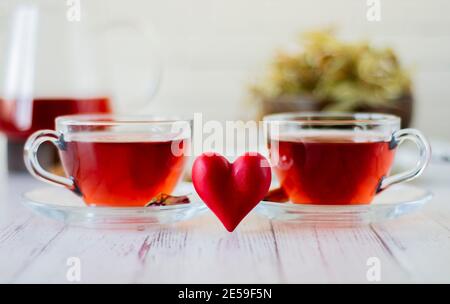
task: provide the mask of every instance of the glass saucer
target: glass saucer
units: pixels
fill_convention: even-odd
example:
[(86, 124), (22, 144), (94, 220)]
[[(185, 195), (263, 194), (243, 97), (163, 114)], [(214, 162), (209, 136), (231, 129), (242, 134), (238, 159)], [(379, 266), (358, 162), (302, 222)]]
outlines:
[(51, 186), (43, 187), (24, 193), (22, 202), (27, 207), (38, 213), (53, 219), (61, 221), (71, 225), (82, 226), (92, 228), (131, 228), (144, 229), (147, 225), (158, 224), (168, 224), (190, 219), (199, 214), (207, 209), (206, 205), (199, 199), (190, 183), (181, 183), (177, 188), (173, 195), (188, 195), (191, 202), (187, 204), (183, 204), (167, 206), (137, 207), (94, 207), (85, 205), (81, 198), (66, 189)]
[(367, 223), (396, 218), (416, 211), (432, 198), (432, 192), (412, 185), (394, 185), (376, 196), (373, 202), (368, 205), (312, 205), (287, 203), (271, 202), (263, 201), (256, 207), (256, 211), (274, 220), (288, 221), (307, 222), (354, 223)]

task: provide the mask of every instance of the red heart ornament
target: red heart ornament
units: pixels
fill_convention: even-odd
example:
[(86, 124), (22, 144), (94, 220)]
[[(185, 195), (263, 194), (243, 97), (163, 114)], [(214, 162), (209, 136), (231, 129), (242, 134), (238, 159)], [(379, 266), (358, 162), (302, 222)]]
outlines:
[(200, 197), (219, 219), (228, 231), (232, 232), (242, 220), (264, 197), (267, 193), (269, 189), (271, 181), (271, 169), (266, 158), (257, 153), (247, 153), (240, 157), (232, 164), (227, 161), (223, 156), (216, 154), (205, 153), (195, 159), (193, 166), (192, 173), (193, 184)]

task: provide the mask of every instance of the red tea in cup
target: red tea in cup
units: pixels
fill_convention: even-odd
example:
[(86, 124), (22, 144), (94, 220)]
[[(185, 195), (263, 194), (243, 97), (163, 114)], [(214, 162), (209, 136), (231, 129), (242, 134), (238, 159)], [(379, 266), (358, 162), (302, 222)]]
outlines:
[(176, 146), (181, 150), (189, 149), (189, 139), (140, 139), (139, 136), (128, 135), (126, 140), (122, 139), (116, 139), (114, 135), (109, 138), (102, 135), (94, 135), (78, 135), (60, 145), (60, 156), (66, 175), (72, 178), (79, 192), (87, 204), (101, 206), (143, 206), (160, 193), (171, 194), (181, 177), (186, 163), (186, 156), (172, 154), (172, 147)]
[(376, 193), (383, 178), (389, 175), (389, 171), (393, 162), (395, 150), (383, 137), (375, 134), (355, 134), (351, 132), (329, 133), (300, 136), (281, 136), (277, 139), (270, 139), (269, 148), (271, 155), (271, 159), (277, 159), (273, 167), (282, 187), (294, 203), (311, 204), (368, 204)]
[[(270, 115), (264, 118), (265, 130), (272, 166), (278, 178), (283, 191), (292, 203), (305, 204), (334, 205), (346, 205), (367, 204), (371, 203), (375, 195), (394, 184), (411, 180), (419, 176), (428, 164), (431, 152), (429, 144), (420, 131), (413, 129), (400, 129), (400, 118), (392, 115), (371, 113), (286, 113)], [(405, 172), (389, 176), (397, 147), (403, 140), (409, 140), (415, 143), (419, 151), (419, 157), (415, 167)]]
[[(30, 173), (40, 179), (50, 183), (64, 186), (82, 197), (85, 203), (92, 206), (129, 207), (142, 207), (161, 194), (170, 195), (181, 178), (190, 152), (191, 131), (192, 120), (168, 119), (155, 117), (103, 115), (82, 115), (64, 116), (56, 118), (56, 131), (50, 130), (43, 130), (35, 132), (27, 141), (25, 145), (25, 163)], [(46, 142), (51, 142), (58, 148), (66, 176), (59, 176), (51, 173), (42, 168), (36, 155), (40, 145)]]

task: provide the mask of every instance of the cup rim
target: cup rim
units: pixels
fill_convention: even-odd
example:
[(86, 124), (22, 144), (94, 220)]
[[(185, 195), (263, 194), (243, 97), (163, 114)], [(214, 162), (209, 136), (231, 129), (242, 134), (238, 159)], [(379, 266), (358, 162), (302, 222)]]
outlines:
[(193, 122), (192, 118), (187, 118), (179, 116), (142, 115), (131, 115), (109, 114), (77, 114), (73, 115), (68, 115), (58, 116), (55, 120), (55, 126), (105, 126), (128, 125), (140, 125), (163, 124), (170, 124), (183, 122), (188, 123)]
[(271, 114), (263, 117), (263, 121), (266, 123), (282, 123), (302, 125), (326, 125), (330, 126), (337, 125), (382, 125), (399, 126), (401, 121), (400, 117), (391, 114), (377, 113), (363, 113), (357, 112), (353, 113), (349, 112), (285, 112), (281, 113)]

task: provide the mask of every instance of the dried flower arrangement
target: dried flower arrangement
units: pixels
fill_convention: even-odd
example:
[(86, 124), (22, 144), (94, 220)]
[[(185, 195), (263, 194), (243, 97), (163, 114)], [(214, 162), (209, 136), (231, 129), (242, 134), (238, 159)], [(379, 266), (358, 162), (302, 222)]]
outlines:
[(407, 97), (411, 98), (411, 81), (409, 73), (402, 67), (394, 51), (389, 48), (376, 48), (366, 41), (356, 42), (347, 42), (339, 40), (333, 30), (312, 31), (303, 34), (300, 41), (302, 50), (294, 53), (280, 51), (271, 64), (267, 74), (264, 79), (251, 87), (252, 99), (261, 102), (274, 103), (279, 102), (281, 98), (288, 96), (301, 96), (317, 104), (317, 108), (324, 111), (357, 111), (362, 109), (391, 108), (403, 107), (397, 102)]

